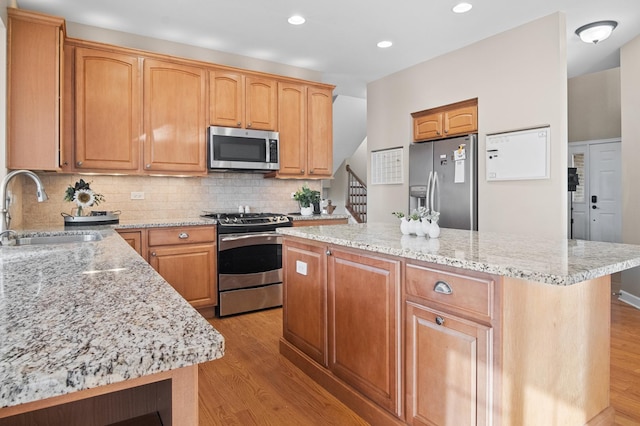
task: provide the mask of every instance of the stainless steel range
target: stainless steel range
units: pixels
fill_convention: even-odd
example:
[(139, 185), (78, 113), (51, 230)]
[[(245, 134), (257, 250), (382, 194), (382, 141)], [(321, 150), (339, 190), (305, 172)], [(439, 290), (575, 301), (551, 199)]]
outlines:
[(218, 245), (217, 263), (218, 277), (218, 316), (224, 316), (263, 309), (282, 305), (282, 237), (274, 231), (280, 227), (292, 226), (292, 220), (287, 215), (266, 213), (218, 213), (206, 212), (203, 217), (217, 219)]

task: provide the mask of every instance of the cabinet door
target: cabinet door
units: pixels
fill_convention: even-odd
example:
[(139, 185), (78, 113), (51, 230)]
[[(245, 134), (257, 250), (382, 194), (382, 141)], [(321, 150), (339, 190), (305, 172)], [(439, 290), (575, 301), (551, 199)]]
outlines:
[(406, 308), (406, 420), (411, 425), (485, 425), (489, 423), (490, 386), (490, 347), (492, 340), (492, 333), (490, 328), (440, 313), (418, 305), (408, 302)]
[(435, 113), (426, 115), (418, 116), (413, 119), (414, 127), (414, 141), (418, 141), (441, 138), (443, 134), (443, 113)]
[(307, 164), (309, 177), (331, 177), (333, 173), (333, 156), (332, 101), (332, 90), (312, 87), (309, 87), (307, 97)]
[(210, 87), (210, 122), (212, 125), (229, 127), (242, 127), (244, 123), (242, 119), (243, 115), (243, 78), (241, 74), (223, 71), (210, 71), (209, 75)]
[(285, 271), (283, 297), (283, 337), (321, 365), (327, 366), (327, 329), (326, 322), (327, 318), (326, 293), (326, 256), (324, 247), (315, 245), (297, 242), (286, 239), (283, 245), (283, 270)]
[(144, 66), (144, 131), (145, 135), (144, 154), (144, 171), (193, 172), (201, 175), (206, 172), (206, 99), (205, 94), (206, 84), (205, 71), (200, 68), (164, 61), (146, 59)]
[(202, 307), (215, 306), (217, 302), (217, 290), (215, 274), (216, 268), (216, 255), (215, 244), (186, 244), (182, 245), (154, 247), (149, 249), (149, 259), (151, 266), (189, 302), (194, 307)]
[(75, 57), (75, 166), (77, 170), (137, 170), (139, 166), (140, 126), (141, 121), (139, 59), (135, 56), (98, 50), (89, 48), (77, 47)]
[(141, 235), (142, 231), (117, 231), (120, 236), (139, 254), (142, 255), (142, 240)]
[(306, 169), (307, 147), (306, 92), (306, 86), (288, 83), (278, 83), (278, 126), (280, 146), (280, 169), (277, 175), (284, 176), (304, 176)]
[(245, 79), (245, 124), (246, 128), (261, 130), (276, 130), (277, 122), (277, 84), (275, 80), (247, 76)]
[(367, 256), (332, 248), (328, 260), (329, 369), (338, 377), (384, 408), (398, 416), (401, 412), (399, 389), (400, 373), (399, 351), (400, 345), (400, 308), (399, 303), (400, 281), (400, 265), (398, 261), (372, 256)]
[(30, 169), (56, 171), (60, 165), (61, 102), (63, 65), (63, 20), (13, 8), (7, 8), (8, 17), (7, 40), (8, 44), (7, 63), (7, 165), (8, 169)]
[(469, 106), (457, 108), (446, 112), (444, 117), (445, 123), (444, 122), (446, 136), (449, 136), (472, 133), (477, 131), (477, 106)]

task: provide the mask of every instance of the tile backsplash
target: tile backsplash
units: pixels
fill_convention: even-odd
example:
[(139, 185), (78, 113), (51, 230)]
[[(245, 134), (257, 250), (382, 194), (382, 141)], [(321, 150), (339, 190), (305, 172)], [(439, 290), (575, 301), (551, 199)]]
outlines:
[[(252, 212), (273, 212), (286, 213), (298, 211), (298, 203), (291, 198), (291, 194), (305, 183), (311, 188), (321, 191), (321, 181), (265, 179), (262, 174), (240, 173), (214, 173), (204, 177), (164, 177), (81, 175), (61, 175), (46, 173), (38, 173), (50, 198), (45, 203), (38, 203), (35, 196), (35, 184), (29, 179), (24, 179), (16, 189), (17, 193), (15, 210), (11, 213), (14, 218), (12, 226), (23, 228), (49, 226), (57, 226), (62, 223), (61, 212), (70, 213), (76, 204), (64, 201), (64, 193), (69, 185), (73, 185), (81, 178), (90, 183), (92, 191), (103, 195), (106, 200), (98, 205), (87, 210), (121, 210), (120, 220), (153, 220), (189, 218), (197, 217), (204, 211), (238, 211), (238, 206), (249, 206)], [(131, 200), (131, 192), (144, 192), (144, 200)]]

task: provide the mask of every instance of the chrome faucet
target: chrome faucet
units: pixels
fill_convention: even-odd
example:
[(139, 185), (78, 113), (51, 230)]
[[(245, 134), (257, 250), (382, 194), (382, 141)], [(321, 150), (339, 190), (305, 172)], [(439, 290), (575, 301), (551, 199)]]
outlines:
[(38, 202), (45, 202), (48, 198), (42, 183), (38, 176), (34, 172), (27, 170), (16, 170), (8, 173), (4, 178), (1, 184), (1, 191), (0, 195), (2, 202), (2, 219), (0, 225), (0, 232), (8, 230), (10, 226), (11, 217), (9, 213), (10, 201), (11, 201), (7, 196), (7, 186), (11, 179), (17, 175), (24, 174), (33, 179), (36, 184), (36, 194)]

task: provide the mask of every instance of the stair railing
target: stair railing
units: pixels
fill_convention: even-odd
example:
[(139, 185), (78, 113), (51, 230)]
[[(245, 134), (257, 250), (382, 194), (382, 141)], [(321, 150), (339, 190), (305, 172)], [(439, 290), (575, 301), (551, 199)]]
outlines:
[(367, 187), (364, 181), (357, 176), (350, 167), (348, 164), (346, 168), (348, 176), (348, 180), (346, 209), (354, 218), (359, 223), (366, 223), (367, 219)]

